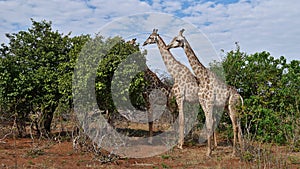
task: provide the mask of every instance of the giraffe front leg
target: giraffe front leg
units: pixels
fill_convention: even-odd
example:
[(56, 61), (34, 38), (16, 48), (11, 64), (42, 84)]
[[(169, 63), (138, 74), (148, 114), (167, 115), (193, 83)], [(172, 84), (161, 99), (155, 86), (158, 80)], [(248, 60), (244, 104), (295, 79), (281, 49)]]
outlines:
[(183, 149), (182, 146), (183, 148), (184, 138), (184, 125), (183, 127), (184, 123), (183, 119), (184, 119), (182, 115), (181, 114), (183, 113), (179, 113), (179, 134), (178, 147), (179, 149)]
[(152, 144), (153, 136), (153, 116), (152, 111), (153, 110), (149, 109), (151, 111), (148, 111), (148, 122), (149, 132), (148, 143), (151, 144)]
[(149, 128), (149, 134), (148, 143), (151, 144), (152, 144), (153, 136), (153, 122), (148, 122)]
[(180, 149), (182, 149), (182, 148), (184, 141), (184, 118), (183, 105), (183, 101), (182, 97), (176, 100), (178, 100), (179, 114), (178, 116), (179, 120), (179, 132), (178, 130), (179, 134), (178, 147)]
[(209, 119), (205, 120), (209, 122), (206, 123), (207, 129), (207, 151), (206, 155), (207, 157), (211, 157), (212, 153), (212, 145), (211, 138), (213, 134), (214, 134), (212, 130), (213, 130), (213, 125)]
[(215, 130), (213, 134), (214, 138), (214, 149), (216, 149), (218, 145), (217, 140), (217, 134)]
[(212, 151), (212, 147), (211, 138), (214, 133), (213, 129), (214, 123), (214, 118), (212, 112), (213, 114), (212, 110), (212, 106), (211, 105), (207, 105), (207, 108), (206, 106), (204, 110), (205, 112), (206, 122), (207, 138), (207, 151), (206, 156), (211, 157)]
[(207, 151), (206, 155), (207, 157), (211, 157), (212, 152), (211, 145), (211, 137), (208, 133), (207, 135), (207, 142), (208, 146), (207, 147)]
[(209, 113), (205, 113), (205, 119), (206, 117), (205, 124), (206, 128), (207, 142), (207, 150), (206, 155), (207, 157), (211, 157), (212, 151), (211, 137), (213, 133), (212, 134), (213, 123), (212, 119)]
[(213, 114), (213, 129), (214, 129), (213, 133), (214, 145), (213, 149), (217, 149), (218, 144), (217, 141), (217, 129), (216, 131), (217, 127), (217, 122), (216, 124), (217, 120), (217, 114)]

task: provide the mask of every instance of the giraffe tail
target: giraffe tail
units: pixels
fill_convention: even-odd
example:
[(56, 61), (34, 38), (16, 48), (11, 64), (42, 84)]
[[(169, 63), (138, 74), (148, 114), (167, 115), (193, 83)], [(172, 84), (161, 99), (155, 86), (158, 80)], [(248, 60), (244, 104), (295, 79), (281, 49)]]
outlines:
[(241, 101), (242, 106), (244, 106), (244, 102), (242, 96), (240, 94), (239, 97)]

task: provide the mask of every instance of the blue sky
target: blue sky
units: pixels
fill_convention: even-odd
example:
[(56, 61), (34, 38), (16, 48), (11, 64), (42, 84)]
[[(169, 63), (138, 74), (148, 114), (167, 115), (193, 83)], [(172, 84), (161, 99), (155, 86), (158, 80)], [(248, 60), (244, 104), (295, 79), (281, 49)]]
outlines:
[[(295, 59), (299, 60), (300, 56), (300, 50), (299, 46), (300, 40), (300, 2), (297, 0), (195, 0), (183, 0), (185, 1), (174, 0), (90, 0), (0, 0), (0, 43), (6, 43), (5, 33), (12, 33), (27, 29), (31, 24), (30, 18), (40, 21), (44, 19), (52, 22), (54, 29), (64, 33), (72, 32), (72, 35), (89, 34), (95, 34), (104, 26), (117, 19), (125, 16), (138, 14), (148, 12), (159, 12), (169, 14), (177, 17), (193, 25), (197, 28), (208, 38), (215, 48), (218, 54), (221, 55), (221, 49), (229, 51), (235, 48), (235, 42), (239, 42), (242, 50), (250, 54), (255, 52), (268, 51), (275, 57), (284, 56), (290, 60)], [(149, 32), (153, 29), (154, 28), (149, 28)]]

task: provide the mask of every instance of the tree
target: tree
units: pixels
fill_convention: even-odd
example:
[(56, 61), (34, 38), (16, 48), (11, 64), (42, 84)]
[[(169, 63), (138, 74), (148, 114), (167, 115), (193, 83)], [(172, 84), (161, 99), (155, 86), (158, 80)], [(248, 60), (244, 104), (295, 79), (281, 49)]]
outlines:
[[(93, 102), (93, 96), (87, 98), (85, 97), (91, 93), (96, 92), (97, 106), (102, 110), (106, 110), (111, 114), (117, 111), (116, 105), (132, 105), (136, 108), (143, 109), (145, 102), (143, 99), (142, 94), (144, 88), (146, 84), (143, 77), (143, 72), (146, 63), (145, 56), (145, 52), (140, 52), (139, 46), (126, 43), (121, 37), (105, 38), (100, 35), (97, 35), (87, 43), (80, 54), (79, 60), (76, 69), (75, 78), (75, 82), (73, 86), (74, 94), (76, 96), (75, 103), (77, 107), (77, 111), (84, 116), (84, 112), (91, 111), (84, 102), (89, 103)], [(95, 90), (89, 87), (95, 84)], [(115, 100), (112, 98), (118, 98)], [(96, 106), (94, 105), (90, 107)]]
[[(110, 43), (109, 48), (107, 52), (100, 62), (98, 67), (96, 79), (96, 83), (97, 101), (103, 106), (111, 112), (115, 110), (115, 105), (111, 91), (118, 95), (117, 97), (121, 99), (126, 99), (123, 101), (131, 101), (131, 104), (137, 106), (137, 107), (142, 106), (143, 102), (141, 99), (143, 86), (144, 81), (142, 72), (133, 73), (146, 63), (145, 56), (140, 52), (139, 47), (125, 42), (124, 40), (119, 37), (116, 37), (112, 39), (107, 39), (105, 43)], [(126, 81), (131, 83), (127, 86), (121, 84)], [(112, 85), (113, 81), (117, 87), (112, 89)], [(125, 95), (129, 94), (128, 97)], [(129, 81), (131, 78), (131, 82)]]
[(260, 141), (264, 141), (280, 143), (285, 143), (290, 140), (297, 126), (295, 121), (299, 115), (299, 102), (299, 61), (292, 61), (288, 64), (283, 56), (277, 59), (273, 57), (267, 52), (256, 53), (251, 55), (241, 52), (238, 45), (236, 50), (228, 52), (227, 55), (222, 64), (224, 68), (227, 83), (241, 89), (245, 105), (243, 121), (245, 128), (249, 135), (251, 135)]
[(50, 127), (53, 116), (53, 114), (60, 103), (65, 103), (70, 105), (70, 94), (71, 88), (70, 83), (70, 79), (72, 72), (72, 65), (81, 47), (88, 38), (88, 36), (83, 36), (71, 38), (70, 34), (64, 35), (57, 31), (53, 31), (51, 27), (51, 22), (43, 21), (39, 22), (32, 20), (32, 27), (25, 31), (21, 31), (17, 33), (7, 34), (6, 35), (9, 40), (9, 45), (2, 44), (1, 47), (1, 82), (0, 86), (2, 93), (2, 99), (7, 105), (7, 112), (16, 114), (19, 132), (20, 135), (25, 134), (25, 123), (28, 119), (28, 114), (32, 112), (40, 115), (37, 122), (38, 130), (39, 134), (48, 134), (50, 131)]

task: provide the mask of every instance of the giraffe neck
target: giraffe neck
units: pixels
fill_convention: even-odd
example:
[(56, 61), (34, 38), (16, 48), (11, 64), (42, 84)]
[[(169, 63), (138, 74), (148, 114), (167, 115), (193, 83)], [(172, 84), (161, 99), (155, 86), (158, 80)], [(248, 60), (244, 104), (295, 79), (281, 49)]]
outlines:
[(169, 50), (166, 49), (166, 45), (162, 38), (159, 36), (158, 35), (158, 40), (157, 45), (161, 54), (163, 60), (166, 67), (168, 71), (175, 80), (178, 74), (178, 69), (175, 68), (178, 67), (182, 67), (182, 66), (174, 57)]
[(155, 89), (155, 88), (159, 89), (164, 88), (167, 90), (169, 90), (169, 86), (163, 83), (154, 72), (152, 72), (147, 66), (145, 72), (145, 76), (146, 82), (147, 80), (150, 84), (149, 88), (151, 89)]
[(184, 50), (188, 59), (189, 62), (197, 78), (201, 80), (199, 81), (204, 81), (200, 79), (204, 76), (203, 75), (207, 74), (207, 70), (203, 64), (199, 61), (193, 50), (187, 40), (184, 37), (184, 45), (185, 43), (184, 48)]

